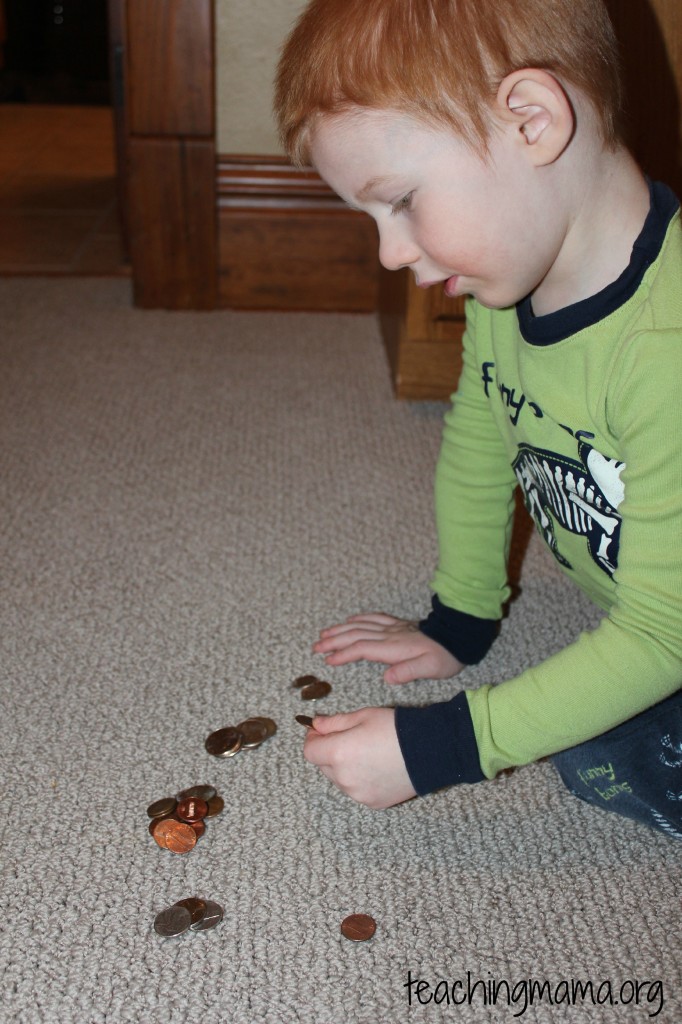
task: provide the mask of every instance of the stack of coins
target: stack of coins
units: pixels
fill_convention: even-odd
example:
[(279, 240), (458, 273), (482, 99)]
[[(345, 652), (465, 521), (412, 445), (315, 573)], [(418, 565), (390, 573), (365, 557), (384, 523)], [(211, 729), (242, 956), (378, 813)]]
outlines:
[(227, 726), (213, 732), (205, 739), (205, 748), (210, 755), (221, 758), (229, 758), (234, 756), (242, 750), (256, 748), (276, 733), (277, 729), (276, 723), (270, 718), (259, 716), (247, 719), (236, 726)]
[(199, 785), (183, 790), (174, 797), (166, 797), (152, 803), (146, 810), (150, 819), (149, 832), (160, 848), (179, 854), (184, 854), (191, 851), (206, 829), (205, 819), (220, 814), (224, 807), (223, 798), (218, 795), (215, 788), (209, 785)]
[(155, 917), (154, 928), (158, 935), (165, 937), (176, 937), (188, 931), (202, 931), (210, 929), (219, 924), (223, 917), (223, 908), (216, 902), (195, 897), (190, 897), (179, 901), (161, 912)]
[(331, 692), (332, 688), (331, 684), (313, 675), (304, 675), (295, 679), (292, 685), (296, 689), (300, 690), (301, 699), (309, 701), (317, 700), (326, 696)]

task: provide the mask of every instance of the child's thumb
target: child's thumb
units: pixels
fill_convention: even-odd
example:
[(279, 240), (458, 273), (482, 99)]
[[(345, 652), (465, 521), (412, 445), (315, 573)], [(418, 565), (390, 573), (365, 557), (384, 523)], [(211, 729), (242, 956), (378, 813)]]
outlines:
[(314, 717), (312, 729), (316, 732), (325, 735), (346, 730), (354, 725), (360, 712), (351, 712), (349, 713), (339, 713), (332, 715), (319, 714)]

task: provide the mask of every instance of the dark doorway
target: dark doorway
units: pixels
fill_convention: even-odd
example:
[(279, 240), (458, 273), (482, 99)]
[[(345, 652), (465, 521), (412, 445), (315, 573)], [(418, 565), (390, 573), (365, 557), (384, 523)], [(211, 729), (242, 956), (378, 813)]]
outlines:
[(0, 102), (20, 103), (98, 105), (110, 104), (107, 0), (0, 0), (0, 7), (4, 8), (4, 42), (0, 64)]

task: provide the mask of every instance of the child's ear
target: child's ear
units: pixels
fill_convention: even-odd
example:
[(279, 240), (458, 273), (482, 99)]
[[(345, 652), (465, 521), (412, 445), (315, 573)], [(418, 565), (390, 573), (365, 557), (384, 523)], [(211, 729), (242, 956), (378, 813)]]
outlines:
[(562, 86), (552, 74), (541, 69), (530, 68), (512, 72), (502, 81), (497, 94), (497, 113), (515, 133), (515, 137), (527, 148), (527, 155), (535, 166), (543, 166), (554, 162), (566, 148), (572, 137), (575, 125), (573, 108)]

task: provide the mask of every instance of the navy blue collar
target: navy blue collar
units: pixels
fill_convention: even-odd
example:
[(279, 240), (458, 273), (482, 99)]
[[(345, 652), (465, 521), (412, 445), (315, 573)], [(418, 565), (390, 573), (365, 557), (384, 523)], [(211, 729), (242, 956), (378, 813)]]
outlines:
[(679, 201), (670, 188), (662, 183), (648, 181), (651, 199), (649, 212), (641, 232), (634, 244), (629, 265), (617, 279), (595, 295), (552, 313), (542, 316), (535, 316), (532, 310), (532, 296), (527, 296), (516, 305), (520, 330), (524, 340), (533, 345), (549, 345), (560, 341), (599, 322), (629, 300), (639, 287), (647, 269), (658, 257), (671, 219), (679, 207)]

